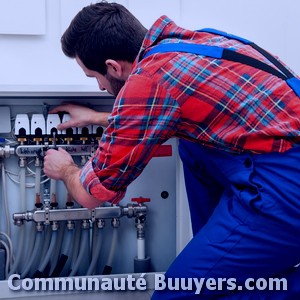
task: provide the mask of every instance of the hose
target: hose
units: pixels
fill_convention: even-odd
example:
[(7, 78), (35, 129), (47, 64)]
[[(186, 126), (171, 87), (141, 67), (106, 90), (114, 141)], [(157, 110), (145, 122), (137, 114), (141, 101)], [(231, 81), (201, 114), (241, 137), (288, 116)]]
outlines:
[(95, 226), (94, 225), (93, 239), (92, 258), (92, 259), (87, 272), (86, 275), (93, 275), (95, 271), (96, 265), (97, 264), (101, 249), (102, 245), (103, 235), (103, 228), (98, 228)]
[[(10, 275), (15, 273), (20, 264), (24, 249), (25, 233), (26, 233), (24, 224), (22, 224), (19, 231), (19, 241), (18, 248), (15, 260), (9, 274)], [(20, 207), (21, 211), (26, 211), (26, 197), (25, 199), (26, 191), (26, 169), (24, 165), (20, 166)]]
[(39, 254), (42, 244), (42, 236), (43, 232), (37, 231), (36, 234), (35, 242), (34, 247), (29, 260), (25, 268), (21, 274), (22, 275), (20, 275), (22, 279), (29, 273), (30, 269), (33, 264), (35, 259), (38, 257), (38, 252)]
[(57, 181), (53, 179), (51, 179), (50, 182), (50, 202), (52, 203), (54, 202), (55, 204), (56, 200), (56, 191)]
[(74, 239), (72, 253), (71, 268), (69, 269), (73, 270), (78, 256), (80, 245), (80, 241), (82, 233), (81, 226), (79, 222), (75, 222), (75, 228)]
[(40, 277), (40, 275), (45, 275), (44, 272), (49, 262), (56, 245), (57, 237), (58, 234), (57, 231), (52, 231), (52, 235), (50, 244), (47, 252), (43, 260), (38, 269), (34, 275), (34, 277)]
[(5, 272), (5, 278), (9, 277), (8, 276), (9, 267), (11, 252), (10, 254), (10, 250), (7, 244), (8, 243), (4, 243), (6, 242), (0, 240), (0, 244), (5, 248), (6, 253), (6, 257)]
[(112, 263), (115, 253), (116, 246), (118, 237), (118, 229), (119, 228), (115, 227), (113, 229), (111, 245), (110, 250), (110, 252), (108, 257), (107, 262), (103, 270), (102, 275), (107, 275), (111, 274), (112, 268)]
[(41, 186), (41, 166), (39, 165), (37, 165), (35, 171), (35, 194), (36, 196), (40, 196)]
[(88, 252), (86, 248), (89, 246), (89, 230), (85, 229), (83, 229), (81, 239), (79, 252), (78, 256), (69, 276), (75, 276), (81, 263), (85, 255), (87, 255)]
[(10, 257), (9, 264), (12, 265), (13, 261), (13, 247), (11, 238), (8, 236), (9, 235), (3, 232), (0, 232), (0, 236), (4, 236), (7, 241), (7, 243), (9, 247)]
[(63, 246), (63, 250), (62, 248), (61, 254), (52, 272), (50, 270), (51, 277), (59, 277), (65, 267), (70, 256), (72, 244), (74, 244), (72, 242), (74, 234), (74, 230), (71, 230), (67, 229), (67, 230), (64, 234), (64, 240), (65, 244)]
[(10, 217), (8, 205), (7, 194), (6, 178), (5, 169), (4, 161), (3, 159), (1, 168), (2, 170), (2, 190), (3, 196), (4, 206), (6, 218), (6, 220), (7, 234), (10, 238), (11, 234), (10, 223), (9, 215)]
[(65, 222), (60, 222), (59, 228), (58, 230), (58, 234), (57, 243), (54, 251), (52, 255), (52, 257), (51, 266), (49, 274), (52, 274), (57, 264), (59, 259), (59, 255), (61, 250), (61, 247), (64, 235), (65, 227)]

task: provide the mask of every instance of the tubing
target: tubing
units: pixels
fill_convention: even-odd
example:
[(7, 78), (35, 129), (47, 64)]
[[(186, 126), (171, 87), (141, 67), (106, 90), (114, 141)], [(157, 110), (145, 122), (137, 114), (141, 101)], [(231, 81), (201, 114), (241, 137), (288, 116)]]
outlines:
[(4, 161), (3, 159), (1, 168), (2, 170), (2, 189), (4, 205), (5, 212), (6, 218), (7, 234), (10, 238), (11, 235), (10, 222), (9, 216), (10, 216), (8, 207), (7, 192), (6, 179), (5, 168)]
[(65, 239), (65, 244), (63, 246), (62, 251), (61, 253), (65, 255), (69, 256), (72, 245), (72, 241), (74, 232), (74, 230), (65, 229), (66, 231), (64, 241)]
[(112, 240), (111, 245), (109, 256), (107, 261), (107, 265), (112, 266), (112, 262), (114, 257), (116, 247), (118, 236), (118, 228), (113, 228)]
[(74, 230), (71, 230), (67, 229), (67, 230), (64, 234), (64, 239), (65, 243), (61, 252), (61, 254), (57, 262), (57, 263), (52, 272), (50, 270), (51, 277), (59, 277), (65, 267), (67, 263), (71, 252), (72, 242), (74, 234)]
[(88, 247), (89, 241), (89, 230), (87, 229), (83, 229), (81, 240), (79, 253), (78, 256), (69, 276), (73, 276), (76, 275), (77, 272), (81, 262), (83, 259), (85, 255), (87, 255), (88, 252), (86, 248)]
[(65, 226), (65, 222), (61, 222), (59, 226), (57, 236), (58, 234), (56, 246), (54, 251), (52, 254), (52, 259), (51, 266), (49, 274), (52, 274), (58, 262), (59, 258), (59, 254), (61, 250), (61, 247), (64, 234)]
[(43, 246), (41, 253), (41, 257), (45, 257), (49, 247), (51, 240), (52, 231), (49, 225), (47, 225), (46, 227), (45, 225), (45, 230)]
[(37, 204), (40, 200), (41, 188), (41, 168), (39, 159), (36, 163), (35, 176), (35, 188), (36, 202)]
[(112, 267), (112, 263), (115, 253), (118, 236), (118, 228), (116, 227), (113, 228), (112, 239), (111, 243), (110, 252), (107, 261), (107, 262), (102, 273), (102, 275), (107, 275), (111, 274)]
[(0, 232), (0, 236), (4, 236), (6, 238), (8, 246), (9, 246), (10, 257), (9, 264), (12, 265), (13, 261), (13, 247), (11, 238), (8, 236), (9, 235), (3, 232)]
[(30, 269), (33, 264), (35, 259), (38, 257), (38, 252), (39, 254), (42, 244), (42, 238), (43, 232), (36, 232), (36, 237), (34, 246), (31, 256), (30, 254), (30, 259), (27, 264), (25, 268), (21, 274), (22, 275), (20, 275), (22, 279), (29, 273)]
[(101, 249), (102, 245), (103, 235), (103, 228), (98, 228), (95, 226), (94, 225), (93, 240), (92, 259), (87, 272), (86, 275), (93, 275), (95, 271), (96, 265), (97, 264)]
[[(10, 271), (9, 275), (14, 274), (20, 264), (24, 249), (25, 235), (26, 231), (25, 230), (25, 226), (26, 225), (22, 224), (19, 231), (19, 241), (18, 248), (15, 260), (13, 265)], [(26, 211), (26, 173), (25, 162), (24, 165), (20, 166), (20, 207), (21, 211)]]
[(78, 256), (80, 245), (80, 241), (82, 233), (81, 226), (79, 222), (75, 222), (75, 231), (74, 236), (73, 249), (72, 254), (71, 267), (71, 271), (73, 270), (76, 262), (76, 260)]
[(8, 276), (9, 267), (11, 252), (10, 254), (10, 250), (8, 246), (4, 241), (0, 240), (0, 244), (5, 248), (6, 256), (5, 272), (5, 276), (3, 277), (7, 278)]
[[(26, 247), (27, 248), (23, 249), (23, 257), (30, 257), (34, 247), (36, 234), (36, 226), (33, 221), (32, 223), (27, 224), (25, 225), (26, 239)], [(21, 270), (18, 271), (21, 273)], [(23, 267), (24, 269), (24, 266)]]
[(44, 259), (40, 265), (36, 274), (38, 273), (38, 275), (43, 273), (49, 262), (56, 245), (57, 238), (58, 234), (57, 231), (52, 231), (52, 233), (51, 242), (45, 257), (44, 258)]
[(56, 191), (57, 181), (53, 179), (51, 179), (50, 182), (50, 202), (52, 203), (56, 203)]
[(146, 255), (145, 257), (145, 239), (143, 238), (138, 238), (137, 241), (137, 259), (145, 259)]
[(26, 211), (26, 170), (25, 166), (22, 166), (20, 169), (20, 197), (21, 211)]

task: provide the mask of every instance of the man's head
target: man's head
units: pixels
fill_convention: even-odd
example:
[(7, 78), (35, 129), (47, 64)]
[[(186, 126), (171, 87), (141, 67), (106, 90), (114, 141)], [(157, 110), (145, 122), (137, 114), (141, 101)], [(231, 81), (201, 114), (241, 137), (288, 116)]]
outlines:
[[(62, 50), (68, 57), (75, 58), (87, 75), (97, 78), (100, 89), (108, 89), (102, 82), (103, 77), (112, 82), (115, 87), (110, 92), (116, 95), (120, 85), (122, 86), (129, 75), (128, 70), (138, 54), (147, 30), (124, 6), (116, 3), (109, 3), (103, 1), (98, 3), (89, 5), (81, 10), (75, 17), (61, 38)], [(94, 73), (99, 73), (99, 78), (96, 77)]]

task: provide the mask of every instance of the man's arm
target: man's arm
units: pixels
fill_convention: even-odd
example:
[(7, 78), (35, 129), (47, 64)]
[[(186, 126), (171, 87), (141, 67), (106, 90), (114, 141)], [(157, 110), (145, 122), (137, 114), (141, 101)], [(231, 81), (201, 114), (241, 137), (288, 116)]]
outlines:
[(84, 106), (73, 104), (65, 104), (56, 107), (48, 112), (51, 113), (65, 112), (69, 114), (71, 118), (68, 121), (61, 124), (57, 127), (60, 131), (71, 127), (83, 127), (89, 125), (94, 125), (94, 124), (105, 127), (108, 125), (108, 120), (109, 112), (99, 112)]
[[(94, 208), (100, 205), (104, 202), (109, 201), (115, 198), (117, 192), (110, 191), (102, 186), (101, 190), (100, 197), (95, 198), (88, 193), (83, 186), (80, 180), (80, 174), (81, 170), (74, 162), (71, 156), (66, 151), (61, 148), (57, 150), (51, 149), (47, 151), (44, 161), (44, 172), (47, 176), (56, 180), (62, 180), (66, 186), (68, 191), (74, 200), (84, 207), (90, 208)], [(98, 189), (100, 188), (98, 185)]]

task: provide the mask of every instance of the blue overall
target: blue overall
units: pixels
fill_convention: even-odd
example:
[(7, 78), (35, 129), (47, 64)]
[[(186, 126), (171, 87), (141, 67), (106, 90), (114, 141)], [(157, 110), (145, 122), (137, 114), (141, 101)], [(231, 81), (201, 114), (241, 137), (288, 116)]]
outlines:
[[(256, 155), (248, 153), (236, 155), (182, 140), (179, 146), (179, 152), (183, 163), (186, 186), (194, 237), (179, 255), (166, 273), (167, 278), (191, 278), (236, 279), (236, 285), (242, 289), (227, 290), (225, 283), (222, 289), (213, 290), (203, 287), (200, 295), (195, 295), (195, 291), (190, 291), (185, 289), (156, 291), (153, 295), (153, 300), (160, 299), (249, 299), (292, 300), (300, 299), (300, 268), (295, 267), (300, 261), (300, 145), (282, 154), (275, 153)], [(245, 39), (212, 29), (199, 30), (234, 39), (251, 46), (267, 58), (276, 68), (232, 50), (214, 46), (180, 43), (168, 43), (155, 46), (144, 57), (160, 52), (180, 51), (239, 62), (264, 71), (283, 79), (292, 88), (296, 95), (300, 98), (300, 80), (275, 58), (257, 45)], [(248, 292), (244, 284), (248, 278), (261, 279), (277, 278), (287, 279), (287, 290), (276, 291), (255, 289)]]
[(174, 291), (166, 289), (162, 291), (155, 291), (152, 299), (256, 299), (285, 299), (289, 300), (300, 299), (300, 268), (293, 267), (300, 262), (300, 147), (296, 147), (284, 153), (275, 153), (256, 155), (250, 153), (237, 155), (206, 147), (182, 140), (179, 146), (180, 155), (183, 162), (185, 179), (194, 237), (175, 260), (166, 273), (166, 278), (235, 278), (238, 285), (242, 286), (247, 278), (268, 278), (282, 277), (287, 279), (287, 290), (283, 291), (258, 290), (248, 291), (244, 288), (240, 290), (227, 290), (225, 284), (222, 290), (211, 290), (203, 287), (199, 295), (195, 295), (195, 291), (181, 290)]

